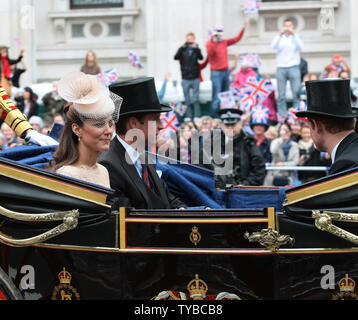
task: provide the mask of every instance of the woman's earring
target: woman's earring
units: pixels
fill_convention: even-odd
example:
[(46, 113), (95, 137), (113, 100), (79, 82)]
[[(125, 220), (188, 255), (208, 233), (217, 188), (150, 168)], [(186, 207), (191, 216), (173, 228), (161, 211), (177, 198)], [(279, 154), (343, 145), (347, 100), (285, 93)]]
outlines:
[(82, 137), (78, 136), (78, 142), (80, 142), (81, 138)]

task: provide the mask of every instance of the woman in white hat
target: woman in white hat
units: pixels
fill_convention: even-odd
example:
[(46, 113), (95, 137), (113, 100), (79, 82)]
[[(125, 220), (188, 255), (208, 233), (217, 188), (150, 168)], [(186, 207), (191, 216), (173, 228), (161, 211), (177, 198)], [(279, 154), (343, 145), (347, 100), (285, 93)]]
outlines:
[(69, 176), (99, 185), (110, 188), (109, 175), (107, 169), (98, 163), (97, 160), (101, 152), (108, 150), (113, 135), (114, 125), (117, 120), (120, 106), (123, 99), (111, 92), (94, 76), (75, 71), (62, 78), (59, 83), (59, 94), (69, 103), (64, 107), (65, 123), (58, 148), (54, 155), (54, 163), (50, 168), (58, 173)]

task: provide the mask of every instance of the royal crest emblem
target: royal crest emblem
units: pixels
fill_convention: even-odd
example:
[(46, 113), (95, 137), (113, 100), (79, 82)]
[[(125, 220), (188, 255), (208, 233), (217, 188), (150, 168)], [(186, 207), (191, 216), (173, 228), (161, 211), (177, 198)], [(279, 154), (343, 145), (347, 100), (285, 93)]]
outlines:
[(161, 292), (156, 296), (151, 299), (153, 300), (242, 300), (239, 296), (235, 294), (226, 292), (221, 292), (218, 294), (207, 294), (209, 288), (205, 281), (199, 278), (199, 274), (195, 274), (195, 278), (188, 283), (187, 288), (187, 293), (180, 291), (174, 291), (170, 290)]
[(349, 278), (348, 274), (345, 274), (345, 277), (341, 279), (338, 283), (339, 288), (340, 292), (332, 296), (332, 300), (358, 300), (358, 295), (354, 292), (356, 283), (355, 282), (352, 278)]
[(189, 236), (190, 241), (196, 246), (197, 246), (199, 242), (200, 242), (202, 237), (201, 236), (201, 235), (198, 230), (199, 230), (197, 226), (196, 228), (195, 224), (192, 229), (192, 231)]
[(52, 294), (52, 300), (80, 300), (80, 296), (77, 291), (71, 284), (72, 277), (70, 273), (64, 267), (63, 269), (58, 275), (59, 280), (60, 284), (54, 288), (54, 290)]

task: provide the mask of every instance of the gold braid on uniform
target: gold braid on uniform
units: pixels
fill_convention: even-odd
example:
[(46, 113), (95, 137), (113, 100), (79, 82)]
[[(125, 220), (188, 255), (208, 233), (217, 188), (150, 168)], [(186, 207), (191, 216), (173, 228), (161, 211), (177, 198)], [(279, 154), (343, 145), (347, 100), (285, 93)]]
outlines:
[(7, 94), (4, 88), (0, 84), (0, 116), (4, 121), (11, 129), (15, 131), (16, 135), (22, 139), (24, 134), (28, 129), (32, 129), (32, 127), (29, 123), (25, 114), (24, 114), (16, 107)]

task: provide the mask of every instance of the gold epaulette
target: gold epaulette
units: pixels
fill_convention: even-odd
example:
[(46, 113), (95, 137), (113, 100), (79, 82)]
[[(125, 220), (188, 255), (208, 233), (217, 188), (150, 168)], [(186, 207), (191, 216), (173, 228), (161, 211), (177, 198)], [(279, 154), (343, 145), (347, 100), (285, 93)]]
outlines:
[(0, 86), (0, 116), (11, 129), (15, 131), (16, 135), (19, 137), (23, 137), (23, 135), (28, 129), (32, 129), (32, 127), (27, 120), (27, 117), (17, 108), (16, 108), (14, 104), (8, 96), (4, 88)]

